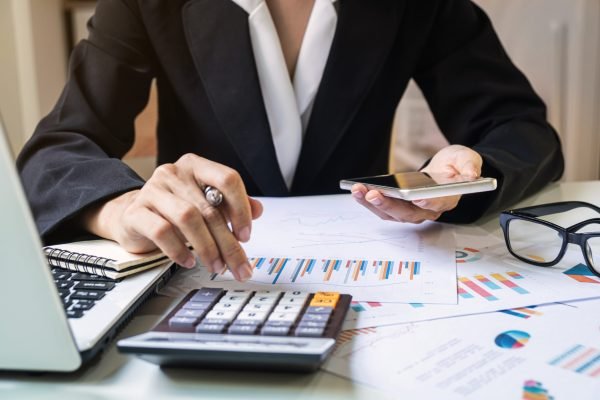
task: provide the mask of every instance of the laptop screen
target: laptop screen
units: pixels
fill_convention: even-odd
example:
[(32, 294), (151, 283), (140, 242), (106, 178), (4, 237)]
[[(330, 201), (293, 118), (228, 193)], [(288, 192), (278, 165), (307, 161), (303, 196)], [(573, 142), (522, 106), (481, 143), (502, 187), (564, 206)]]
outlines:
[(0, 253), (3, 259), (0, 268), (3, 284), (0, 293), (0, 317), (2, 321), (0, 332), (0, 370), (74, 370), (80, 365), (81, 360), (70, 330), (45, 257), (42, 251), (42, 244), (17, 173), (14, 160), (3, 125), (0, 119), (0, 187), (2, 191), (0, 198), (0, 208), (2, 215), (2, 223), (0, 227)]

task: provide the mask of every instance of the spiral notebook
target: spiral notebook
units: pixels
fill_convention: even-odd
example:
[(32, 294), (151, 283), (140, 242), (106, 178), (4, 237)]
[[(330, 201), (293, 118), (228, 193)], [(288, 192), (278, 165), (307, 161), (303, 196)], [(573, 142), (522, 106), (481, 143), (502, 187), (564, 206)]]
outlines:
[(158, 250), (142, 254), (135, 254), (127, 252), (116, 242), (104, 239), (74, 242), (43, 247), (50, 266), (62, 268), (74, 271), (104, 276), (113, 279), (118, 279), (139, 272), (164, 264), (168, 257)]

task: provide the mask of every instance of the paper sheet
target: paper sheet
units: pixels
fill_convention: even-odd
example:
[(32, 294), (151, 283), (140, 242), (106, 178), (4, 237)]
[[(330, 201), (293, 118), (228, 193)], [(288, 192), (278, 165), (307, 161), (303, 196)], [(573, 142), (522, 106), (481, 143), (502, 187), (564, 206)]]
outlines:
[(597, 399), (600, 392), (600, 300), (562, 305), (554, 305), (516, 310), (514, 314), (497, 312), (473, 316), (343, 332), (340, 337), (336, 351), (323, 368), (328, 371), (385, 391), (399, 398), (490, 399), (527, 399), (531, 400), (558, 399)]
[(456, 236), (457, 250), (458, 290), (459, 294), (458, 305), (393, 304), (377, 302), (354, 302), (344, 324), (344, 329), (360, 328), (428, 320), (481, 313), (532, 305), (596, 297), (600, 297), (600, 279), (591, 275), (585, 266), (579, 264), (581, 255), (577, 248), (570, 250), (561, 264), (554, 268), (546, 268), (531, 266), (514, 259), (505, 248), (504, 241), (478, 228), (461, 228)]
[(351, 294), (356, 300), (373, 301), (457, 304), (456, 284), (455, 245), (451, 228), (442, 224), (428, 223), (417, 225), (383, 221), (359, 205), (348, 195), (285, 198), (262, 198), (265, 214), (253, 223), (252, 240), (244, 246), (254, 268), (254, 274), (250, 281), (243, 283), (235, 282), (230, 272), (220, 276), (212, 275), (202, 268), (180, 272), (162, 293), (169, 295), (180, 295), (199, 286), (215, 286), (229, 288), (322, 291), (337, 291)]

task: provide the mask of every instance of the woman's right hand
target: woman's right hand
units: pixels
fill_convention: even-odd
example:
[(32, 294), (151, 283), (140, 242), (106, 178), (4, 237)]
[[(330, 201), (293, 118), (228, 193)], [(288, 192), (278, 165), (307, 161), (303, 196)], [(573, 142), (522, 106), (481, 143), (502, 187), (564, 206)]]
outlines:
[[(173, 164), (165, 164), (157, 167), (152, 176), (141, 189), (128, 192), (86, 212), (83, 217), (84, 228), (97, 235), (114, 240), (130, 252), (141, 253), (159, 249), (175, 262), (187, 268), (195, 267), (195, 254), (211, 272), (221, 273), (227, 266), (238, 281), (248, 280), (253, 273), (247, 257), (239, 242), (246, 242), (250, 239), (252, 220), (262, 215), (262, 206), (260, 202), (249, 197), (239, 174), (233, 169), (192, 154), (186, 154)], [(213, 186), (223, 193), (223, 201), (217, 208), (208, 203), (202, 190), (203, 186)], [(186, 247), (188, 242), (193, 246), (193, 252)]]

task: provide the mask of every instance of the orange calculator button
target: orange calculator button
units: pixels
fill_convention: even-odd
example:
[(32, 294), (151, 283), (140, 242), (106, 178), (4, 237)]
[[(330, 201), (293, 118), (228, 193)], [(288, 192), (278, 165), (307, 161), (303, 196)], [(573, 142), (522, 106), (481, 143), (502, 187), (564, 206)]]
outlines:
[(317, 292), (313, 297), (310, 303), (310, 306), (319, 307), (335, 307), (340, 297), (340, 293), (336, 292)]

